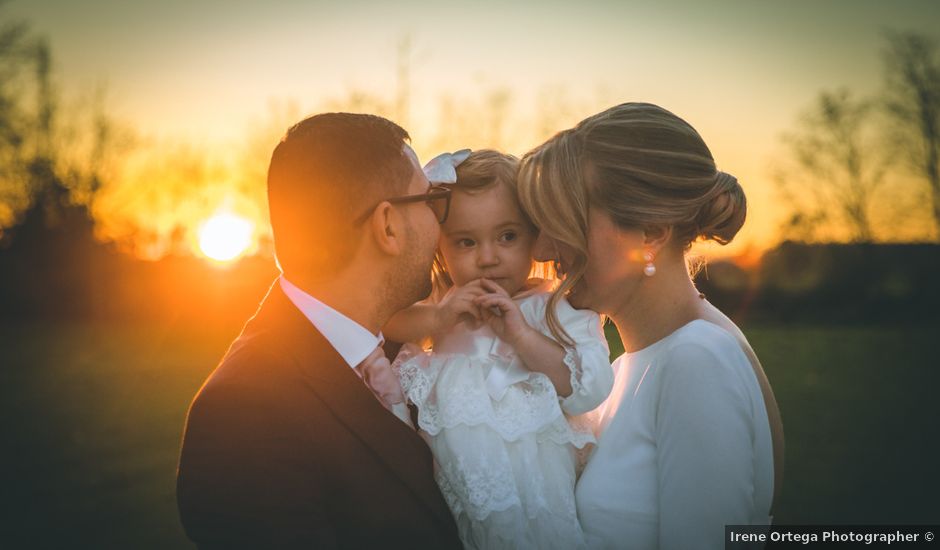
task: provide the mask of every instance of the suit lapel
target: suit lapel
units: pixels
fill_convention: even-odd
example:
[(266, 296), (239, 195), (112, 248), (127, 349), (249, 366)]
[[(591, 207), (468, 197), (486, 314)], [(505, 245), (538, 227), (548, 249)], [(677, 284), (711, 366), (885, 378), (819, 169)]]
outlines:
[[(335, 376), (326, 376), (314, 381), (320, 386), (313, 388), (340, 420), (364, 442), (439, 518), (448, 522), (452, 520), (432, 476), (432, 464), (427, 445), (414, 431), (382, 406), (341, 358), (337, 362), (327, 367), (342, 374)], [(415, 460), (418, 456), (425, 460)]]
[(251, 325), (282, 331), (284, 347), (295, 358), (302, 377), (309, 383), (311, 388), (345, 425), (384, 462), (395, 475), (441, 520), (452, 524), (452, 518), (431, 475), (430, 451), (425, 443), (415, 432), (382, 406), (360, 379), (323, 336), (289, 300), (275, 282), (259, 312), (246, 329), (244, 335), (249, 336)]

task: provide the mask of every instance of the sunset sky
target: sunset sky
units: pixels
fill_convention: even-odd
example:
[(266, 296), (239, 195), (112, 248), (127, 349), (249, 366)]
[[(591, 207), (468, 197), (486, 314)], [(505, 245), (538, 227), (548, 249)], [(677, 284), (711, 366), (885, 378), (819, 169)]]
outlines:
[[(182, 0), (143, 2), (108, 0), (11, 0), (0, 11), (5, 19), (23, 19), (50, 38), (60, 86), (75, 94), (106, 85), (109, 109), (144, 134), (219, 147), (243, 139), (253, 120), (264, 119), (272, 102), (296, 102), (302, 114), (314, 112), (359, 90), (393, 103), (399, 84), (396, 74), (397, 46), (407, 35), (411, 41), (408, 109), (403, 122), (423, 160), (437, 153), (433, 147), (481, 147), (480, 138), (442, 137), (441, 98), (451, 98), (452, 114), (504, 92), (504, 147), (519, 155), (549, 136), (538, 120), (558, 131), (613, 103), (646, 100), (673, 110), (697, 128), (710, 146), (721, 168), (738, 176), (750, 198), (749, 220), (735, 247), (761, 246), (775, 235), (779, 220), (769, 168), (781, 152), (780, 137), (821, 90), (845, 86), (860, 94), (876, 92), (881, 84), (883, 29), (911, 30), (934, 34), (940, 26), (940, 2), (901, 0), (662, 2), (429, 2)], [(557, 95), (567, 107), (563, 111), (546, 112)]]

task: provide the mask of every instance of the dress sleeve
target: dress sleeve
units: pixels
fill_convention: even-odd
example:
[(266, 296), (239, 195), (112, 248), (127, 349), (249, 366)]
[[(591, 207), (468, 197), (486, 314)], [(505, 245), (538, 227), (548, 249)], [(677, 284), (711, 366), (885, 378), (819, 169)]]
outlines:
[(661, 384), (656, 413), (655, 430), (660, 501), (659, 542), (662, 549), (724, 548), (724, 525), (751, 523), (755, 468), (749, 401), (746, 390), (735, 375), (730, 360), (699, 344), (680, 344), (668, 352), (660, 366)]
[(557, 303), (556, 312), (559, 322), (574, 342), (574, 346), (565, 346), (564, 361), (570, 372), (571, 395), (560, 400), (561, 407), (568, 415), (579, 415), (595, 409), (608, 397), (613, 385), (613, 373), (609, 360), (609, 349), (603, 331), (600, 317), (595, 311), (575, 309), (563, 298)]

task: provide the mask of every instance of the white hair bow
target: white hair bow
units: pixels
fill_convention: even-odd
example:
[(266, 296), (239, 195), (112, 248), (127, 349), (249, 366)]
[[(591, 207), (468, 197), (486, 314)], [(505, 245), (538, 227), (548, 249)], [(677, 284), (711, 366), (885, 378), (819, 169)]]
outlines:
[(456, 167), (466, 160), (471, 153), (471, 149), (464, 149), (451, 153), (443, 153), (430, 160), (423, 168), (425, 174), (430, 183), (435, 184), (447, 183), (454, 184), (457, 180)]

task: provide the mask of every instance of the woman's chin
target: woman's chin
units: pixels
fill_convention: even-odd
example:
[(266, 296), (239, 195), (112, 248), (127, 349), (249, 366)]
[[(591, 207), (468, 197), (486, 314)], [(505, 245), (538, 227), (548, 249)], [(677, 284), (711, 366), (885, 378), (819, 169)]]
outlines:
[(570, 305), (576, 309), (586, 309), (590, 308), (588, 293), (579, 285), (567, 293), (566, 297)]

